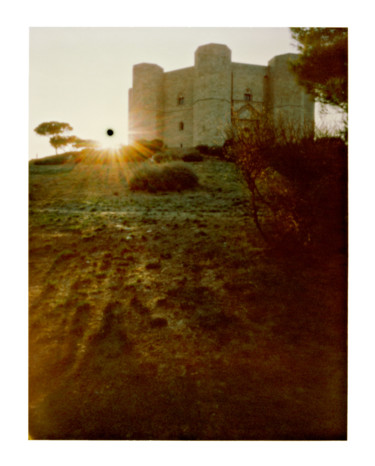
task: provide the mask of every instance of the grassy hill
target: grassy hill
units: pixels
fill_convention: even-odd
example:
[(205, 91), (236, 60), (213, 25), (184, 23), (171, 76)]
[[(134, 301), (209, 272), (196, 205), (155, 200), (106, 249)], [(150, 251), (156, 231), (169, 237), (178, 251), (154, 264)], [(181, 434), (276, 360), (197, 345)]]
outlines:
[(250, 193), (235, 165), (224, 161), (206, 159), (202, 162), (189, 163), (200, 180), (196, 188), (179, 192), (133, 192), (128, 182), (139, 163), (38, 165), (30, 164), (29, 268), (30, 286), (29, 344), (30, 358), (30, 436), (36, 439), (275, 440), (337, 440), (346, 438), (346, 258), (339, 254), (324, 258), (275, 254), (265, 246), (249, 214)]

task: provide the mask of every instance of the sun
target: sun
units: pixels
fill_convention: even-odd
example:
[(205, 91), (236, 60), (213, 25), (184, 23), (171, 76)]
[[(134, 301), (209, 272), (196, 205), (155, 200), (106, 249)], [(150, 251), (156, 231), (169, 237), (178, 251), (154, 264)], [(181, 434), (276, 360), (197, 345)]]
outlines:
[(101, 137), (99, 141), (101, 150), (105, 150), (107, 149), (114, 150), (119, 149), (121, 145), (116, 134), (113, 130), (109, 128), (103, 136), (104, 137)]

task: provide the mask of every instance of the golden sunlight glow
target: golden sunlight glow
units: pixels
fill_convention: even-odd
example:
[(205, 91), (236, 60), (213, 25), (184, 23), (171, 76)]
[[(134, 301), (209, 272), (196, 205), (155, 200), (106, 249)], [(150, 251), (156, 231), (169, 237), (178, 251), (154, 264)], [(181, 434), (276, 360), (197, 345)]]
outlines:
[(99, 139), (96, 139), (100, 145), (99, 148), (101, 150), (112, 150), (114, 151), (120, 149), (121, 145), (122, 145), (116, 131), (111, 128), (108, 128), (102, 135)]
[(100, 145), (99, 149), (104, 150), (109, 149), (114, 150), (119, 149), (121, 145), (116, 139), (117, 138), (107, 137), (106, 138), (99, 141)]

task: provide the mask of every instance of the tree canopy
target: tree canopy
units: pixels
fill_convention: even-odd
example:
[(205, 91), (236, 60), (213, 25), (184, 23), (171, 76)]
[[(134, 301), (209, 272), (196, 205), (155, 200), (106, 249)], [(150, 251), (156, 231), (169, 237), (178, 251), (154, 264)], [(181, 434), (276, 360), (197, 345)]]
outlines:
[(298, 48), (300, 52), (300, 56), (292, 65), (292, 69), (296, 75), (300, 84), (304, 86), (308, 93), (321, 103), (337, 106), (346, 113), (348, 110), (348, 32), (347, 28), (290, 28), (292, 33), (292, 37), (299, 43)]
[(55, 148), (57, 155), (57, 148), (68, 145), (73, 143), (76, 138), (75, 136), (60, 136), (63, 132), (74, 130), (68, 123), (52, 121), (50, 122), (44, 122), (37, 126), (34, 130), (37, 134), (45, 136), (46, 135), (52, 136), (49, 141), (51, 145)]
[(66, 131), (70, 131), (74, 129), (67, 123), (52, 121), (50, 122), (46, 122), (42, 123), (35, 128), (34, 130), (37, 134), (42, 135), (53, 135), (60, 134)]
[(96, 148), (100, 146), (100, 145), (97, 141), (89, 139), (83, 139), (76, 137), (73, 143), (73, 146), (77, 148)]
[(49, 139), (50, 143), (56, 150), (61, 147), (64, 147), (70, 144), (74, 144), (75, 140), (76, 140), (76, 136), (68, 136), (56, 135), (52, 137)]

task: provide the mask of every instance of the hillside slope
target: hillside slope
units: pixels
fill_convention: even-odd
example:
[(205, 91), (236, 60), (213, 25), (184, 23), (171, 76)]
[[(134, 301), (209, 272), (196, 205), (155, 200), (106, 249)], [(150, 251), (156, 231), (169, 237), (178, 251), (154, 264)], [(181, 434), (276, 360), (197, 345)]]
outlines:
[(96, 165), (30, 166), (29, 269), (30, 284), (29, 349), (30, 435), (36, 439), (108, 439), (199, 440), (344, 439), (346, 435), (346, 292), (345, 257), (326, 259), (323, 267), (311, 261), (269, 256), (249, 216), (249, 192), (234, 164), (215, 160), (201, 162), (189, 164), (199, 176), (200, 187), (179, 193), (150, 194), (129, 192), (127, 181), (132, 165)]

